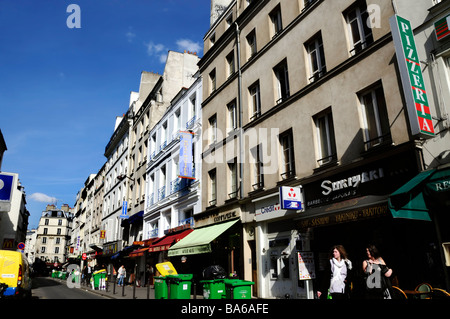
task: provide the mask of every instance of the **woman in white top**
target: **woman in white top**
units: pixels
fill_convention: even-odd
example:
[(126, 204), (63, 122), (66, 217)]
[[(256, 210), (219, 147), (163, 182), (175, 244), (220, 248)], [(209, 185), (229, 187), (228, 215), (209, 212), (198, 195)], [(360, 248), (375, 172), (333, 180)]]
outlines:
[(332, 249), (330, 258), (329, 263), (329, 267), (327, 270), (325, 279), (320, 289), (317, 293), (317, 295), (320, 299), (322, 293), (326, 293), (327, 289), (332, 299), (347, 299), (349, 294), (349, 288), (348, 281), (349, 273), (352, 269), (352, 265), (351, 261), (347, 259), (347, 253), (342, 245), (335, 245)]
[(119, 278), (118, 285), (119, 286), (120, 286), (124, 284), (124, 279), (126, 275), (126, 270), (124, 266), (123, 265), (119, 268), (118, 273)]

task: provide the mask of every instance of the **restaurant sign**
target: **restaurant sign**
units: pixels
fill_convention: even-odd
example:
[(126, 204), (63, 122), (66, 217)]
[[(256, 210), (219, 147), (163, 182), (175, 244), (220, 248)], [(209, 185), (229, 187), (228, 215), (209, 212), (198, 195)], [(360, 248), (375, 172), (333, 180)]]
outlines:
[(414, 39), (413, 31), (409, 21), (397, 15), (393, 15), (390, 19), (391, 30), (393, 38), (401, 80), (405, 97), (411, 130), (412, 135), (427, 138), (434, 137), (435, 134), (426, 90), (419, 58)]

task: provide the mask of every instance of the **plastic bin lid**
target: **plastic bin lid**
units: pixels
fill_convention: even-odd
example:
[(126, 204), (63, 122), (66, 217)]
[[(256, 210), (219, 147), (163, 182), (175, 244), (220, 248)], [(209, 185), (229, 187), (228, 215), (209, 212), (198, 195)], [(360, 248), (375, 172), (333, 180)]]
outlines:
[(177, 272), (171, 262), (166, 262), (157, 264), (156, 263), (156, 267), (162, 276), (175, 275), (177, 274)]

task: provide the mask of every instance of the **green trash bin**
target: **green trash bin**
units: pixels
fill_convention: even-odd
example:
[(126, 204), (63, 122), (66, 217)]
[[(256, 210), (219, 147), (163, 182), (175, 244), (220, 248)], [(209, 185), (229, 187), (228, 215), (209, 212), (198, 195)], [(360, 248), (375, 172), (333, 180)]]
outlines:
[(106, 288), (107, 272), (104, 268), (103, 270), (100, 270), (93, 273), (91, 281), (92, 280), (93, 282), (93, 288), (96, 290), (105, 290)]
[(167, 277), (169, 281), (170, 287), (170, 292), (169, 299), (190, 299), (191, 295), (191, 290), (193, 274), (179, 274), (175, 275), (168, 275)]
[(199, 282), (204, 285), (203, 286), (203, 295), (204, 299), (224, 299), (226, 296), (226, 292), (224, 279), (216, 279), (212, 280), (203, 280)]
[(254, 282), (236, 279), (225, 279), (226, 297), (226, 299), (251, 299), (251, 286), (254, 285)]
[(166, 277), (160, 276), (155, 276), (154, 279), (155, 299), (168, 299), (168, 287), (166, 279)]

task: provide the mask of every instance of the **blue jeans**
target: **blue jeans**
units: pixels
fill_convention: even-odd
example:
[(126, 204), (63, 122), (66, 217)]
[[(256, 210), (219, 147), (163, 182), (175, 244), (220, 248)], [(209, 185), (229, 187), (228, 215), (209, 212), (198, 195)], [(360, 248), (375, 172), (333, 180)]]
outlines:
[(123, 285), (124, 276), (122, 275), (120, 275), (119, 278), (118, 285)]

